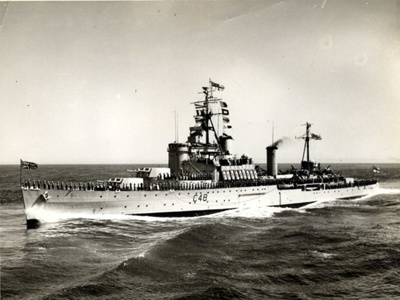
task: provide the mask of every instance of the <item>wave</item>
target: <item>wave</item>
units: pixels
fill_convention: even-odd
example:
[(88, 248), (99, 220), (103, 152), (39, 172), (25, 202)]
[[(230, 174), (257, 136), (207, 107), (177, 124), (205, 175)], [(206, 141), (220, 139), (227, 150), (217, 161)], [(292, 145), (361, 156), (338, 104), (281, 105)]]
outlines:
[[(346, 243), (351, 240), (323, 240), (320, 244), (328, 244), (343, 245), (342, 254), (336, 246), (334, 253), (307, 247), (322, 236), (312, 236), (305, 245), (300, 247), (302, 253), (295, 255), (300, 249), (293, 249), (293, 238), (302, 239), (306, 236), (298, 236), (298, 231), (293, 237), (287, 236), (283, 239), (291, 241), (287, 244), (278, 245), (279, 252), (269, 252), (268, 243), (257, 245), (253, 239), (250, 249), (242, 246), (247, 244), (244, 240), (250, 232), (239, 226), (230, 226), (219, 224), (209, 224), (207, 225), (195, 226), (155, 245), (143, 255), (129, 258), (114, 268), (92, 279), (72, 287), (68, 287), (49, 295), (49, 299), (55, 298), (76, 299), (97, 296), (105, 298), (186, 299), (251, 299), (251, 298), (296, 296), (303, 286), (321, 284), (326, 297), (332, 296), (335, 292), (329, 284), (336, 283), (346, 290), (346, 281), (375, 276), (375, 272), (382, 273), (392, 283), (394, 277), (388, 278), (387, 270), (395, 266), (400, 253), (396, 246), (390, 247), (379, 244), (368, 244), (367, 252), (362, 256), (357, 255), (359, 247), (366, 247), (365, 242), (361, 241), (354, 245)], [(248, 251), (258, 247), (260, 252)]]
[[(64, 288), (51, 294), (49, 298), (74, 298), (90, 297), (94, 295), (111, 296), (118, 299), (118, 293), (131, 291), (135, 286), (135, 298), (141, 298), (140, 293), (145, 291), (147, 295), (151, 289), (157, 285), (158, 290), (162, 286), (168, 286), (168, 291), (172, 291), (171, 296), (177, 296), (174, 291), (182, 292), (182, 281), (203, 281), (201, 273), (208, 273), (212, 269), (232, 262), (232, 258), (222, 255), (224, 251), (219, 248), (226, 241), (232, 241), (240, 231), (240, 227), (234, 227), (216, 223), (205, 225), (196, 225), (189, 228), (173, 232), (151, 245), (140, 253), (122, 262), (115, 268), (76, 286)], [(186, 292), (190, 292), (189, 288)]]
[(379, 188), (376, 194), (387, 194), (391, 195), (396, 194), (400, 194), (400, 189), (394, 188)]

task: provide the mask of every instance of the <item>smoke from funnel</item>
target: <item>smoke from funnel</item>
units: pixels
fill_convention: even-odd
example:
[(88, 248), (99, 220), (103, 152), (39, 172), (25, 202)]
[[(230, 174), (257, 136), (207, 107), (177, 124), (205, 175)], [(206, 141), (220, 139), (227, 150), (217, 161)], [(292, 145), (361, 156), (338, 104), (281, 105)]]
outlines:
[(286, 141), (290, 138), (286, 137), (282, 137), (284, 138), (281, 138), (276, 141), (269, 146), (267, 147), (277, 147), (285, 141)]
[(278, 145), (280, 145), (281, 146), (283, 142), (289, 140), (289, 138), (288, 137), (284, 137), (280, 139), (279, 139), (266, 148), (267, 152), (267, 173), (268, 175), (276, 177), (277, 175), (277, 168), (276, 153), (277, 148), (278, 150)]

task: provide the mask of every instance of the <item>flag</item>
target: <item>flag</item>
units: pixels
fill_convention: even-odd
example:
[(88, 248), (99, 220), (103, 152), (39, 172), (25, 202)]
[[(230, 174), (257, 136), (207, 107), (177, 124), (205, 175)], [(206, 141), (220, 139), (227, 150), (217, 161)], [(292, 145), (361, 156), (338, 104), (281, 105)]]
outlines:
[(320, 135), (315, 134), (311, 133), (311, 138), (317, 140), (321, 140), (322, 139)]
[(231, 120), (227, 117), (223, 117), (223, 122), (225, 123), (229, 123), (230, 121)]
[(373, 173), (379, 173), (380, 172), (380, 168), (375, 166), (373, 166)]
[(220, 101), (220, 106), (223, 108), (227, 108), (227, 103), (222, 101)]
[(223, 91), (224, 90), (224, 86), (217, 83), (215, 83), (211, 81), (210, 80), (211, 86), (216, 88), (220, 91), (221, 89)]
[(229, 110), (225, 109), (221, 109), (223, 115), (229, 115)]
[(37, 169), (38, 167), (39, 166), (35, 163), (33, 162), (23, 161), (21, 158), (20, 163), (20, 165), (22, 169)]

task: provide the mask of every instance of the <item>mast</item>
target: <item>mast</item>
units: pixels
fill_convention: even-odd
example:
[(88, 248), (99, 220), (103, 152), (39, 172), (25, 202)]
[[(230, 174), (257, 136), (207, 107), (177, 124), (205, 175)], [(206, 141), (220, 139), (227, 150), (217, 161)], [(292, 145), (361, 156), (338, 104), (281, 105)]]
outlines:
[(274, 144), (274, 122), (272, 119), (272, 144)]
[(211, 91), (211, 96), (212, 94), (211, 79), (210, 81), (210, 87), (208, 88), (203, 88), (203, 89), (205, 96), (205, 110), (206, 108), (205, 115), (205, 122), (206, 140), (206, 145), (210, 144), (209, 143), (209, 100), (209, 91)]
[(213, 92), (212, 87), (212, 82), (210, 78), (209, 79), (209, 95), (207, 92), (206, 97), (206, 134), (206, 145), (209, 145), (209, 123), (211, 120), (211, 114), (209, 108), (209, 102), (210, 98), (212, 101), (213, 97), (212, 92)]
[[(305, 146), (307, 150), (307, 161), (310, 161), (309, 147), (310, 135), (310, 130), (311, 124), (307, 122), (306, 123), (306, 131), (305, 142)], [(304, 151), (303, 153), (303, 161), (304, 159)]]
[(177, 144), (178, 140), (178, 116), (176, 110), (174, 110), (175, 118), (175, 141)]
[[(305, 126), (306, 126), (306, 134), (300, 137), (295, 137), (298, 139), (303, 139), (304, 141), (304, 145), (303, 156), (301, 160), (303, 165), (303, 162), (306, 161), (308, 166), (308, 169), (310, 169), (310, 163), (309, 165), (310, 159), (310, 140), (312, 139), (316, 140), (320, 140), (322, 139), (320, 135), (309, 132), (312, 124), (307, 122), (305, 122), (307, 123), (302, 125)], [(305, 160), (304, 159), (304, 157), (307, 152), (307, 160)]]
[[(212, 113), (210, 110), (209, 103), (210, 105), (210, 100), (215, 101), (213, 97), (213, 88), (224, 91), (224, 86), (214, 82), (209, 79), (209, 86), (207, 87), (203, 87), (203, 92), (205, 95), (205, 123), (206, 141), (206, 145), (210, 145), (210, 141), (209, 126), (210, 122), (215, 134), (216, 134), (214, 124), (213, 124), (211, 119)], [(217, 142), (219, 145), (219, 140), (216, 136)]]
[[(203, 154), (219, 154), (215, 152), (217, 150), (215, 146), (218, 146), (220, 154), (224, 152), (221, 143), (220, 138), (217, 133), (215, 125), (212, 118), (215, 115), (223, 115), (222, 111), (220, 112), (213, 112), (214, 107), (209, 105), (213, 104), (218, 103), (219, 99), (213, 97), (213, 92), (217, 90), (222, 91), (224, 90), (224, 86), (214, 82), (209, 79), (209, 85), (202, 88), (203, 92), (199, 92), (204, 94), (204, 101), (199, 101), (192, 103), (195, 105), (196, 113), (195, 119), (197, 124), (195, 131), (199, 129), (198, 126), (201, 126), (202, 133), (201, 135), (204, 139), (204, 131), (205, 133), (205, 140), (200, 141), (196, 139), (197, 134), (195, 132), (188, 137), (197, 143), (203, 144)], [(210, 130), (214, 131), (214, 135), (216, 143), (212, 144)]]

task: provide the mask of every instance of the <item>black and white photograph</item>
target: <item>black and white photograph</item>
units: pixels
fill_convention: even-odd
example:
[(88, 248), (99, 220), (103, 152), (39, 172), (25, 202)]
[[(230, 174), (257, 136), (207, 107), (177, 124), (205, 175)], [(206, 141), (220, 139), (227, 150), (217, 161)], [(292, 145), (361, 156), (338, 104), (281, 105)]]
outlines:
[(0, 244), (0, 299), (6, 299), (300, 299), (400, 299), (400, 0), (329, 0), (195, 1), (0, 1)]

